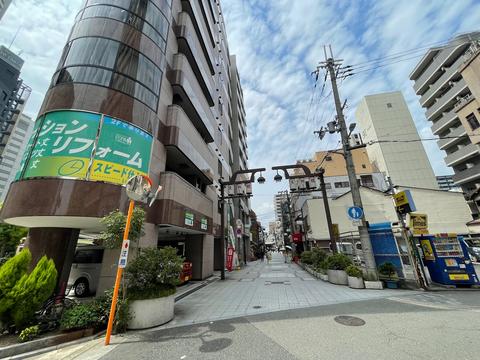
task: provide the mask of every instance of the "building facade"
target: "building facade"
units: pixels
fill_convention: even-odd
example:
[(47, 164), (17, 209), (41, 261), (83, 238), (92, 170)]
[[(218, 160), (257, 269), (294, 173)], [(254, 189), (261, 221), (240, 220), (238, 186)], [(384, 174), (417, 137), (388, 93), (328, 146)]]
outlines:
[(30, 138), (33, 131), (34, 122), (31, 118), (23, 114), (19, 114), (14, 126), (4, 148), (2, 158), (0, 161), (0, 203), (2, 203), (6, 196), (10, 185), (14, 179), (17, 173), (20, 169), (21, 160), (26, 148), (28, 141)]
[[(471, 208), (473, 217), (478, 219), (479, 213), (477, 200), (468, 198), (468, 193), (474, 193), (480, 186), (480, 150), (471, 128), (466, 119), (462, 122), (459, 112), (463, 107), (458, 101), (473, 95), (470, 86), (462, 76), (461, 69), (464, 65), (466, 54), (472, 43), (480, 38), (480, 32), (458, 35), (445, 45), (429, 49), (410, 74), (410, 79), (414, 81), (413, 89), (420, 98), (420, 104), (426, 111), (426, 119), (430, 121), (433, 134), (439, 136), (438, 145), (440, 149), (445, 151), (446, 155), (445, 160), (446, 165), (452, 168), (455, 174), (453, 178), (455, 183), (460, 186), (467, 196), (467, 201)], [(467, 111), (466, 117), (471, 113)]]
[(462, 191), (460, 187), (454, 184), (453, 175), (442, 175), (440, 176), (436, 176), (437, 182), (440, 190), (451, 191)]
[[(361, 129), (362, 139), (367, 145), (366, 149), (370, 160), (375, 167), (396, 185), (409, 186), (434, 189), (438, 189), (436, 179), (428, 158), (419, 136), (408, 107), (401, 92), (398, 91), (366, 96), (360, 101), (355, 113), (356, 119)], [(409, 142), (395, 142), (404, 140)]]
[[(101, 2), (90, 0), (85, 2), (78, 14), (40, 111), (31, 146), (27, 153), (20, 176), (10, 187), (1, 215), (6, 222), (31, 228), (27, 241), (35, 260), (44, 253), (53, 259), (61, 272), (60, 283), (68, 277), (69, 265), (80, 232), (94, 233), (102, 230), (100, 219), (117, 208), (125, 212), (128, 201), (122, 185), (132, 174), (148, 174), (155, 186), (160, 184), (163, 188), (152, 207), (148, 208), (144, 235), (139, 242), (139, 247), (172, 245), (183, 248), (181, 253), (193, 264), (193, 279), (202, 279), (223, 266), (220, 243), (220, 216), (218, 202), (219, 178), (231, 176), (229, 156), (232, 152), (232, 145), (228, 135), (231, 131), (230, 60), (225, 27), (218, 0), (195, 1), (179, 0), (110, 0)], [(118, 250), (106, 251), (99, 288), (108, 288), (112, 284)]]

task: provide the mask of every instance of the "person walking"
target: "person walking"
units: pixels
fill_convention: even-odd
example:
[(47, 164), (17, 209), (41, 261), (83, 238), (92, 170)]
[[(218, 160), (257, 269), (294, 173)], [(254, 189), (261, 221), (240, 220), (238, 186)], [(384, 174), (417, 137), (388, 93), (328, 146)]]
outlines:
[(288, 255), (287, 250), (284, 250), (283, 253), (284, 258), (284, 262), (287, 263)]
[(270, 264), (271, 258), (272, 260), (272, 255), (270, 251), (267, 251), (267, 256), (266, 254), (267, 258), (267, 264)]

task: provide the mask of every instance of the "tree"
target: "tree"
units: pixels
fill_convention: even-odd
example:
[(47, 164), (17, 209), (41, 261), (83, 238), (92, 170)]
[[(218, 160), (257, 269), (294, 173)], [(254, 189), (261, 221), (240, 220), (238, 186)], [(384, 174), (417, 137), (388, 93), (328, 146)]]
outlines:
[(21, 239), (27, 236), (28, 230), (27, 228), (20, 227), (8, 224), (2, 223), (0, 226), (0, 257), (4, 257), (6, 256), (15, 254), (16, 249), (19, 244)]
[[(123, 235), (126, 223), (126, 215), (118, 210), (115, 210), (103, 218), (100, 222), (106, 226), (106, 230), (101, 232), (99, 239), (103, 246), (110, 249), (120, 248), (123, 239)], [(129, 235), (129, 240), (136, 241), (143, 235), (142, 228), (145, 217), (145, 211), (139, 207), (135, 207), (133, 213)]]
[(4, 321), (8, 320), (9, 311), (16, 300), (10, 296), (13, 289), (20, 279), (27, 273), (32, 257), (30, 252), (28, 249), (24, 249), (17, 255), (11, 258), (4, 264), (0, 268), (0, 319)]

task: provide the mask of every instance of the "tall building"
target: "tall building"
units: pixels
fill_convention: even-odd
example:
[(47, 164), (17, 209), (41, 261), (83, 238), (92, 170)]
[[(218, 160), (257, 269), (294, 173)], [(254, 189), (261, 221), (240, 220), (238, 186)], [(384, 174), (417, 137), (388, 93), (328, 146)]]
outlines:
[[(240, 76), (238, 70), (236, 56), (231, 54), (230, 59), (230, 84), (231, 102), (228, 108), (231, 118), (231, 126), (228, 130), (229, 139), (232, 145), (232, 153), (228, 153), (228, 160), (233, 172), (248, 169), (247, 165), (248, 157), (246, 113), (245, 111), (243, 93), (240, 81)], [(237, 198), (233, 200), (235, 220), (239, 219), (243, 225), (242, 237), (237, 237), (236, 249), (238, 249), (239, 258), (246, 261), (249, 256), (246, 252), (249, 248), (250, 236), (250, 203), (248, 198)], [(243, 186), (238, 186), (241, 192), (246, 192)]]
[[(408, 107), (401, 92), (392, 92), (366, 96), (360, 101), (355, 113), (356, 119), (362, 131), (362, 140), (368, 144), (366, 148), (369, 158), (373, 165), (396, 185), (434, 189), (438, 189), (436, 179), (428, 158), (419, 136)], [(410, 142), (388, 142), (392, 140), (407, 140)]]
[[(54, 259), (60, 274), (60, 284), (66, 281), (74, 248), (80, 232), (96, 233), (103, 229), (99, 219), (116, 209), (126, 212), (128, 201), (122, 185), (134, 174), (148, 174), (155, 186), (160, 183), (163, 188), (152, 207), (148, 208), (144, 235), (139, 242), (139, 247), (173, 245), (181, 248), (184, 256), (193, 263), (193, 279), (202, 279), (212, 274), (215, 268), (222, 268), (220, 220), (218, 201), (218, 180), (231, 174), (232, 145), (228, 133), (231, 128), (230, 61), (224, 21), (218, 0), (123, 0), (110, 5), (88, 0), (79, 11), (39, 113), (31, 143), (26, 153), (20, 174), (11, 186), (0, 215), (8, 223), (30, 227), (28, 244), (36, 261), (43, 253)], [(99, 289), (111, 287), (119, 250), (105, 251)]]
[(0, 159), (1, 157), (16, 120), (21, 111), (23, 106), (31, 91), (23, 82), (20, 78), (20, 72), (24, 62), (21, 58), (4, 46), (0, 46), (0, 89), (1, 93), (0, 98)]
[(288, 197), (287, 193), (283, 192), (278, 192), (278, 193), (274, 195), (275, 216), (277, 221), (282, 221), (282, 209), (283, 203), (287, 202), (287, 197)]
[(439, 176), (436, 176), (437, 182), (440, 190), (451, 191), (461, 191), (461, 188), (455, 184), (453, 179), (453, 175), (443, 175)]
[(0, 159), (0, 204), (4, 200), (10, 185), (20, 168), (20, 163), (28, 142), (33, 130), (34, 123), (32, 119), (24, 114), (20, 114), (17, 119), (7, 142), (6, 143), (3, 154), (2, 159)]
[(1, 20), (8, 8), (12, 0), (0, 0), (0, 20)]
[[(461, 187), (466, 194), (473, 192), (480, 186), (480, 148), (476, 141), (472, 141), (471, 127), (461, 121), (457, 112), (456, 105), (461, 99), (471, 94), (470, 87), (462, 76), (460, 70), (464, 63), (466, 54), (473, 41), (480, 39), (480, 31), (457, 36), (445, 45), (429, 49), (410, 74), (410, 79), (414, 81), (413, 89), (420, 98), (420, 104), (426, 111), (426, 119), (430, 121), (433, 134), (442, 138), (437, 142), (440, 149), (446, 151), (445, 164), (454, 170), (454, 182)], [(474, 200), (467, 199), (471, 208), (474, 218), (479, 216), (478, 206)]]

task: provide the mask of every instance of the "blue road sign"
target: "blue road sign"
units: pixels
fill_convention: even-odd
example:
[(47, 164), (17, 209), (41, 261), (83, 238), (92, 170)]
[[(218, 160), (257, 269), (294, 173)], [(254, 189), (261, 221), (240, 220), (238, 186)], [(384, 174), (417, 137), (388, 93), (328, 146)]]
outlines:
[(363, 209), (359, 207), (353, 206), (351, 207), (349, 207), (347, 211), (348, 216), (353, 220), (360, 220), (363, 216)]

